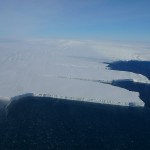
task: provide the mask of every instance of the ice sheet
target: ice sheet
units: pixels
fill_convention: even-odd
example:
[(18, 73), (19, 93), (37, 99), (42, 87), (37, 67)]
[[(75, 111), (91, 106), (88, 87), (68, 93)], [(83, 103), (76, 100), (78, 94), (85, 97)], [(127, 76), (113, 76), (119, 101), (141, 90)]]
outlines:
[(25, 93), (31, 93), (52, 94), (62, 96), (72, 97), (84, 100), (90, 101), (90, 99), (95, 102), (103, 102), (100, 100), (107, 100), (107, 103), (124, 105), (132, 102), (142, 106), (145, 104), (138, 97), (139, 94), (134, 92), (128, 91), (119, 87), (115, 87), (101, 83), (91, 82), (93, 81), (77, 80), (72, 78), (77, 78), (89, 80), (102, 80), (109, 81), (119, 79), (132, 79), (138, 82), (150, 82), (147, 78), (141, 75), (136, 74), (127, 72), (116, 71), (108, 70), (106, 66), (103, 62), (111, 62), (115, 60), (130, 60), (134, 59), (139, 60), (149, 59), (148, 55), (146, 55), (148, 52), (148, 46), (144, 49), (142, 44), (133, 44), (129, 43), (113, 42), (82, 40), (59, 40), (41, 39), (36, 40), (12, 41), (7, 42), (1, 41), (0, 44), (0, 97), (11, 97)]

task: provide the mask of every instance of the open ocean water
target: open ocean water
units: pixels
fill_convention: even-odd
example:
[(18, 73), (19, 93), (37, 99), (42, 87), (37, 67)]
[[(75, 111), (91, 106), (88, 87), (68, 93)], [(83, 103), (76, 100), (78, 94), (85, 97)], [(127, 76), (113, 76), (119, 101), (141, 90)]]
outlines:
[(104, 105), (85, 102), (70, 101), (51, 98), (30, 97), (26, 97), (21, 99), (17, 101), (12, 101), (5, 110), (5, 117), (3, 117), (3, 121), (0, 125), (0, 149), (3, 150), (49, 150), (47, 149), (56, 150), (101, 150), (138, 150), (149, 149), (150, 145), (150, 109), (145, 107), (145, 108), (124, 107), (118, 106)]

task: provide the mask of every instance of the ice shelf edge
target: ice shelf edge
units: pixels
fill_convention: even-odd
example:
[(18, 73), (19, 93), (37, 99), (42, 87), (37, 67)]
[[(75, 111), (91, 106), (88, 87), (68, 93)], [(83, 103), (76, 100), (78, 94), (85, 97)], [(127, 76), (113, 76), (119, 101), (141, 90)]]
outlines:
[(114, 102), (113, 100), (113, 102), (110, 100), (94, 99), (88, 98), (78, 97), (74, 97), (62, 96), (51, 94), (41, 94), (29, 93), (25, 93), (27, 94), (23, 94), (13, 97), (11, 97), (10, 101), (17, 100), (22, 99), (20, 98), (31, 97), (44, 97), (51, 98), (55, 98), (63, 100), (69, 100), (76, 101), (89, 102), (102, 104), (113, 105), (123, 106), (134, 107), (144, 107), (145, 105), (145, 103), (143, 101), (139, 102), (124, 102), (118, 101)]

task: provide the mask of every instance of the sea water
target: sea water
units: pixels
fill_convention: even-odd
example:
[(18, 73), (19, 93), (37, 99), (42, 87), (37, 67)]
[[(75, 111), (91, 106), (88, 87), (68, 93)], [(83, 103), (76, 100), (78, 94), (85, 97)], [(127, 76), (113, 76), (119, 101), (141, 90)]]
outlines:
[(115, 150), (119, 149), (123, 150), (134, 149), (136, 150), (147, 149), (150, 147), (150, 109), (146, 108), (115, 106), (99, 104), (92, 103), (88, 102), (84, 102), (64, 100), (54, 98), (38, 97), (24, 97), (12, 102), (5, 107), (5, 120), (0, 125), (0, 150), (7, 150), (45, 150), (49, 149), (54, 150), (58, 149), (63, 150), (92, 150), (97, 150), (101, 149), (105, 150)]

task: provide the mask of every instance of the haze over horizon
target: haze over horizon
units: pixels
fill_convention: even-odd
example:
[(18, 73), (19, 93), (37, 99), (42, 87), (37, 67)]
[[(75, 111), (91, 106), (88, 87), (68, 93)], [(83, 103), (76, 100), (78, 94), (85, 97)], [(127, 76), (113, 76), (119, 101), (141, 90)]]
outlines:
[(128, 0), (124, 1), (114, 0), (75, 0), (77, 1), (69, 0), (28, 0), (24, 1), (14, 0), (1, 0), (0, 11), (0, 38), (12, 38), (16, 39), (27, 38), (55, 38), (70, 39), (74, 38), (79, 39), (102, 39), (121, 40), (125, 40), (150, 41), (150, 32), (149, 28), (150, 24), (150, 1), (146, 0)]

